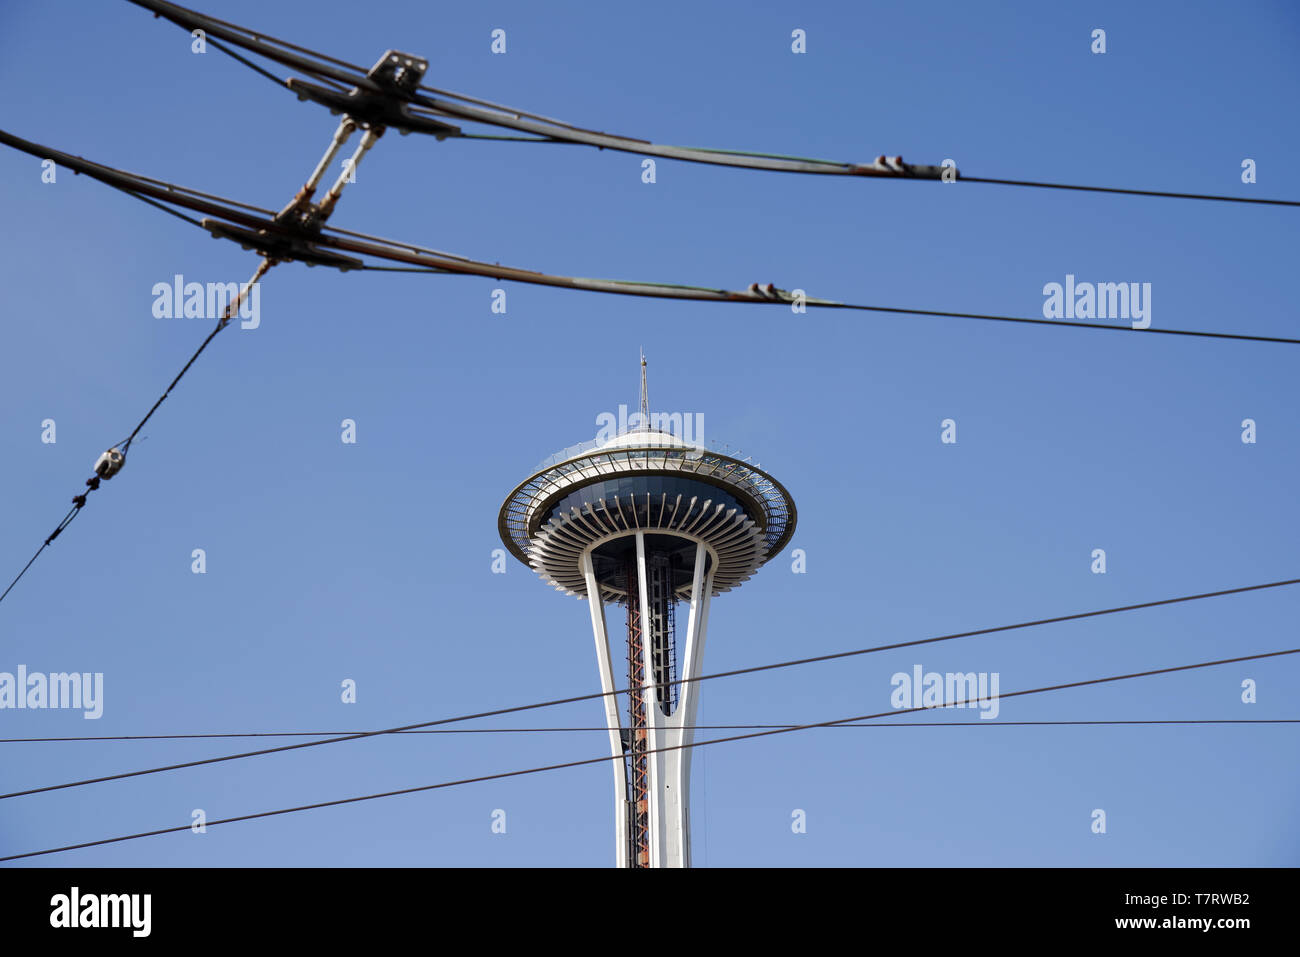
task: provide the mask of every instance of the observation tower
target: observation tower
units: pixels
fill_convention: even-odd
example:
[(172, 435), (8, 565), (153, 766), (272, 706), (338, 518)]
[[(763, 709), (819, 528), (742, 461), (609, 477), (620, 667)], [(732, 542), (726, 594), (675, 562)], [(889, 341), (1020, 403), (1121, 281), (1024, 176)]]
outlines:
[[(561, 592), (588, 600), (614, 769), (616, 864), (621, 867), (685, 867), (690, 865), (689, 792), (691, 749), (699, 700), (701, 671), (711, 598), (739, 586), (788, 543), (796, 527), (796, 506), (779, 481), (746, 460), (714, 451), (650, 425), (645, 359), (642, 355), (640, 421), (607, 440), (586, 443), (554, 455), (508, 495), (499, 513), (498, 530), (508, 550)], [(604, 606), (625, 608), (628, 684), (616, 681)], [(630, 688), (626, 725), (620, 718), (616, 689)]]

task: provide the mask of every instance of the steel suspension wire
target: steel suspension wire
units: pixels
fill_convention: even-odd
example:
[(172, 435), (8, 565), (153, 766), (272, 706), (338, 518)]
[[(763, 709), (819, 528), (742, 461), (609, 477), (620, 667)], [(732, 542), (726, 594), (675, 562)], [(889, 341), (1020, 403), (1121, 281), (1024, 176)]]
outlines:
[[(206, 821), (208, 827), (259, 819), (398, 796), (463, 786), (470, 784), (624, 760), (623, 755), (605, 755), (599, 757), (502, 772), (436, 783)], [(1018, 697), (1147, 677), (1296, 654), (1300, 654), (1300, 647), (1276, 651), (1063, 683), (999, 694), (999, 699)], [(728, 736), (652, 749), (647, 754), (689, 749), (840, 725), (845, 723), (966, 705), (967, 701), (901, 709)], [(164, 828), (0, 857), (0, 863), (118, 843), (171, 833), (190, 832), (192, 824)]]
[[(1045, 625), (1091, 618), (1131, 611), (1300, 584), (1300, 577), (1271, 583), (1240, 587), (985, 628), (742, 668), (684, 679), (674, 679), (670, 684), (679, 686), (683, 684), (756, 673), (972, 637), (984, 636)], [(208, 758), (0, 794), (1, 800), (171, 771), (391, 734), (585, 701), (607, 698), (604, 691), (382, 729)], [(634, 689), (625, 686), (608, 693), (614, 695), (631, 693)]]
[[(116, 446), (124, 459), (132, 442), (214, 338), (227, 324), (240, 307), (244, 298), (252, 287), (275, 262), (264, 259), (249, 281), (240, 290), (239, 294), (231, 299), (214, 329), (210, 332), (163, 393), (123, 442)], [(4, 600), (44, 551), (75, 519), (86, 504), (89, 493), (100, 488), (100, 479), (97, 475), (86, 481), (87, 490), (73, 498), (73, 506), (24, 567), (0, 596), (0, 603)]]
[(249, 280), (241, 289), (238, 295), (231, 300), (217, 324), (186, 363), (152, 407), (136, 426), (126, 441), (124, 448), (130, 444), (213, 340), (229, 323), (231, 319), (241, 306), (244, 299), (255, 284), (277, 263), (273, 260), (263, 259)]
[(62, 531), (74, 520), (80, 510), (79, 506), (74, 505), (55, 529), (39, 547), (23, 568), (15, 577), (0, 596), (0, 602), (4, 599), (23, 577), (43, 552)]

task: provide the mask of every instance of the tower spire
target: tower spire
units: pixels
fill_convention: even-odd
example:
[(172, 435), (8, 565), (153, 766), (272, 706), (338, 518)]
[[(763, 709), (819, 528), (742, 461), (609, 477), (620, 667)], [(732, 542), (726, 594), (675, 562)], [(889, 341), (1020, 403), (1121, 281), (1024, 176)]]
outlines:
[(640, 398), (641, 429), (648, 429), (650, 425), (650, 417), (648, 397), (647, 374), (647, 361), (642, 347), (640, 355), (641, 375)]

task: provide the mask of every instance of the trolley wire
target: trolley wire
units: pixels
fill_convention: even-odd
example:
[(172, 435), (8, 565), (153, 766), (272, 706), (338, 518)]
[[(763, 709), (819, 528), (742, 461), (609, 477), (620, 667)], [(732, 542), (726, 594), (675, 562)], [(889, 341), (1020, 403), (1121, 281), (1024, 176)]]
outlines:
[[(183, 762), (0, 794), (2, 800), (249, 758), (497, 716), (626, 694), (631, 689), (624, 687), (608, 693), (600, 692), (568, 697), (393, 727)], [(974, 637), (1173, 604), (1300, 584), (1300, 578), (1247, 586), (1041, 619), (838, 652), (756, 666), (751, 666), (684, 679), (675, 679), (667, 684), (679, 685), (780, 669), (965, 638)]]
[[(260, 812), (206, 821), (205, 825), (209, 827), (351, 804), (478, 783), (623, 760), (623, 755), (607, 755), (598, 757), (501, 772)], [(1300, 653), (1300, 647), (1276, 651), (1063, 683), (1000, 694), (999, 699), (1019, 697), (1056, 691), (1271, 658)], [(846, 718), (757, 731), (650, 749), (643, 753), (650, 754), (698, 748), (712, 745), (766, 737), (878, 718), (965, 705), (964, 701), (858, 715)], [(191, 823), (131, 834), (10, 855), (0, 856), (0, 862), (24, 859), (191, 830)]]
[[(678, 283), (600, 279), (547, 273), (489, 262), (413, 244), (331, 227), (300, 235), (257, 207), (97, 163), (0, 131), (0, 142), (32, 155), (54, 158), (78, 173), (83, 173), (121, 191), (157, 206), (159, 201), (220, 217), (225, 223), (206, 224), (182, 215), (186, 222), (209, 231), (231, 223), (266, 234), (264, 256), (272, 256), (277, 241), (287, 238), (306, 242), (308, 262), (315, 247), (398, 263), (412, 271), (442, 274), (453, 273), (581, 291), (686, 301), (721, 302), (839, 310), (1118, 332), (1298, 345), (1300, 337), (1276, 336), (1149, 326), (1145, 328), (1069, 319), (842, 302), (755, 283), (745, 291)], [(385, 271), (407, 270), (356, 261), (347, 265), (330, 264), (335, 268)], [(277, 258), (287, 262), (291, 255), (281, 252)]]
[[(396, 90), (378, 85), (363, 68), (316, 51), (162, 0), (128, 0), (188, 30), (202, 29), (280, 66), (300, 70), (338, 89), (352, 83), (357, 89), (396, 97), (410, 107), (423, 108), (424, 114), (501, 127), (532, 136), (495, 136), (444, 130), (438, 138), (505, 139), (526, 142), (565, 143), (723, 166), (801, 173), (854, 175), (880, 178), (963, 182), (1020, 187), (1299, 208), (1299, 200), (1248, 197), (963, 175), (956, 168), (902, 163), (901, 157), (879, 157), (871, 164), (850, 163), (754, 151), (674, 146), (587, 129), (546, 116), (430, 86)], [(286, 89), (292, 89), (287, 82), (209, 37), (207, 42)]]

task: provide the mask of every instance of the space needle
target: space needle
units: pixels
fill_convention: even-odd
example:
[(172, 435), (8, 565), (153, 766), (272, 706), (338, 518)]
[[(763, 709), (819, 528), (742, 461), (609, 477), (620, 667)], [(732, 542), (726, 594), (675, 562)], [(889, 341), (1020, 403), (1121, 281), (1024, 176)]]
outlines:
[[(699, 700), (701, 672), (711, 598), (739, 586), (788, 543), (796, 527), (796, 504), (777, 480), (747, 460), (708, 449), (652, 425), (646, 385), (646, 362), (642, 355), (640, 411), (618, 435), (565, 450), (550, 458), (508, 495), (499, 513), (498, 530), (508, 550), (561, 592), (588, 600), (614, 771), (616, 860), (619, 867), (686, 867), (690, 865), (689, 793), (691, 748)], [(626, 725), (620, 715), (605, 605), (625, 608), (629, 699)]]

